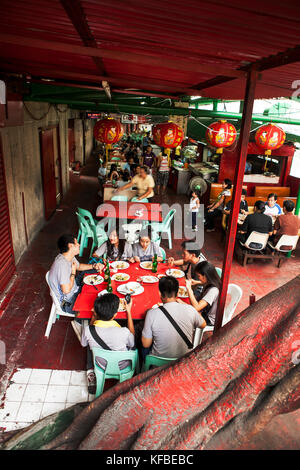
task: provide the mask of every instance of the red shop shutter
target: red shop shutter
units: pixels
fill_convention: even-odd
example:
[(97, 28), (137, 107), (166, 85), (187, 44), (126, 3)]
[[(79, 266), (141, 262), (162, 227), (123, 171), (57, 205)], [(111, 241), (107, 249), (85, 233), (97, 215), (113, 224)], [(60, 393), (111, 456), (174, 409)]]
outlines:
[(7, 197), (6, 186), (2, 148), (2, 143), (0, 139), (0, 294), (3, 292), (15, 271), (15, 265), (13, 248), (11, 234), (9, 212)]

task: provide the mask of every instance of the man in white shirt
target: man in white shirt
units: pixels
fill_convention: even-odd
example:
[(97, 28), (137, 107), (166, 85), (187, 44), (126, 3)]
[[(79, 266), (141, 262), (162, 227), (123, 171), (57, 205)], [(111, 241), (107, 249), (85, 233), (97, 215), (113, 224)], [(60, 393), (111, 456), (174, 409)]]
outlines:
[(265, 215), (274, 216), (276, 217), (282, 213), (281, 207), (277, 203), (277, 195), (274, 193), (270, 193), (268, 196), (267, 201), (265, 204), (265, 209), (264, 213)]

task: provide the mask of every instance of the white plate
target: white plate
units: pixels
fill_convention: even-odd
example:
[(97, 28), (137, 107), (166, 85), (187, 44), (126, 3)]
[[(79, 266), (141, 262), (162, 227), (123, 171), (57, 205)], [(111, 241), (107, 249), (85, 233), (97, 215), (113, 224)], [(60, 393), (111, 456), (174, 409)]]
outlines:
[(150, 283), (150, 284), (158, 282), (160, 280), (157, 277), (153, 276), (143, 276), (141, 277), (142, 281), (142, 282), (146, 283)]
[(129, 267), (129, 263), (124, 261), (115, 261), (111, 263), (112, 268), (117, 269), (127, 269)]
[(185, 273), (182, 271), (178, 269), (168, 269), (166, 272), (166, 273), (168, 276), (172, 276), (176, 278), (181, 278), (185, 276)]
[[(117, 289), (117, 291), (123, 295), (129, 294), (132, 295), (132, 296), (141, 294), (144, 290), (143, 286), (142, 286), (138, 283), (134, 282), (130, 282), (130, 283), (118, 286)], [(135, 288), (132, 293), (131, 289), (133, 289), (134, 286)]]
[[(130, 278), (130, 276), (126, 273), (116, 273), (118, 274), (114, 274), (111, 278), (113, 280), (117, 282), (125, 282), (129, 280)], [(121, 280), (120, 278), (121, 276)]]
[(162, 277), (166, 277), (166, 274), (159, 274), (157, 275), (158, 279), (161, 279)]
[(152, 270), (152, 262), (150, 261), (143, 261), (145, 262), (141, 262), (140, 265), (141, 268), (149, 270)]
[(103, 290), (100, 292), (99, 291), (98, 297), (99, 297), (109, 292), (105, 289)]
[(84, 277), (83, 282), (88, 285), (96, 285), (100, 284), (105, 280), (101, 276), (96, 274), (92, 274)]
[(180, 298), (188, 298), (189, 296), (187, 290), (185, 286), (181, 286), (179, 287), (178, 296)]

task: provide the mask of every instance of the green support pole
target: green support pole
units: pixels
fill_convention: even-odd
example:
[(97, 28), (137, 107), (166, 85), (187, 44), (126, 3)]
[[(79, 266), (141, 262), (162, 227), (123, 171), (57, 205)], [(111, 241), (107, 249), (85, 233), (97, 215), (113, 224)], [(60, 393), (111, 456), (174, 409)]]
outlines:
[(299, 187), (297, 199), (295, 211), (295, 215), (299, 215), (300, 205), (300, 184)]

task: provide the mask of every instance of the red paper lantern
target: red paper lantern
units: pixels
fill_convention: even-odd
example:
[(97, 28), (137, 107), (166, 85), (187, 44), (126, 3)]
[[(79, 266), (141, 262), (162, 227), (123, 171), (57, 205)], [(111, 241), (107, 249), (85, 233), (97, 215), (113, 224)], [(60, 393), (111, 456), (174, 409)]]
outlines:
[(113, 144), (119, 141), (122, 137), (124, 133), (123, 127), (119, 121), (111, 118), (106, 118), (108, 119), (103, 119), (97, 122), (94, 127), (93, 133), (96, 140), (102, 142), (106, 144)]
[(152, 132), (155, 143), (159, 146), (165, 148), (174, 148), (180, 145), (183, 139), (184, 135), (183, 129), (171, 121), (166, 123), (162, 123), (154, 126)]
[(237, 135), (236, 129), (233, 124), (229, 123), (225, 120), (220, 120), (220, 121), (212, 123), (208, 128), (206, 132), (206, 138), (210, 145), (217, 148), (217, 153), (222, 153), (224, 147), (228, 147), (232, 145), (236, 138), (236, 133)]
[(255, 136), (255, 140), (258, 147), (263, 150), (266, 155), (270, 155), (273, 150), (280, 148), (283, 144), (285, 140), (285, 132), (279, 127), (273, 124), (269, 123), (260, 127), (256, 132)]

